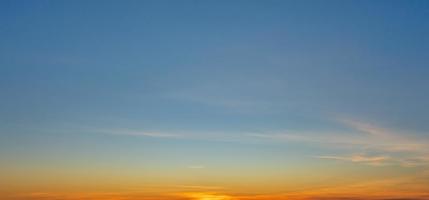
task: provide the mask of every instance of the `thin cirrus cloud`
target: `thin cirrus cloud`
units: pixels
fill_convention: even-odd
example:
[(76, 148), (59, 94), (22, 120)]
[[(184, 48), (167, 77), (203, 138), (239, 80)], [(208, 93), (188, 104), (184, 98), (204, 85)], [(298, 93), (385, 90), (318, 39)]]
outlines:
[[(378, 165), (385, 164), (396, 164), (404, 166), (409, 166), (428, 165), (429, 150), (429, 145), (428, 141), (424, 141), (412, 137), (412, 134), (403, 133), (376, 126), (375, 125), (354, 120), (339, 120), (344, 124), (361, 132), (368, 135), (365, 136), (367, 142), (364, 144), (368, 151), (378, 151), (387, 155), (372, 156), (356, 155), (345, 157), (336, 157), (343, 160), (348, 160), (354, 162), (358, 162)], [(321, 158), (328, 158), (327, 155)]]
[(176, 132), (148, 131), (141, 130), (121, 129), (96, 130), (106, 134), (127, 136), (148, 137), (170, 139), (176, 139), (220, 141), (259, 142), (267, 141), (317, 144), (324, 148), (328, 148), (347, 149), (356, 152), (348, 155), (319, 155), (314, 157), (329, 160), (338, 160), (377, 166), (388, 165), (399, 165), (409, 167), (416, 166), (429, 165), (429, 142), (412, 137), (408, 134), (395, 131), (372, 124), (350, 119), (337, 119), (337, 122), (350, 128), (350, 132), (337, 132), (333, 133), (327, 132), (287, 132), (289, 131), (274, 133), (248, 133), (242, 132), (238, 133), (224, 132), (206, 132), (202, 131)]
[(143, 136), (147, 137), (164, 138), (182, 138), (188, 136), (183, 134), (169, 133), (153, 131), (142, 131), (138, 130), (122, 129), (111, 129), (109, 130), (105, 129), (103, 130), (97, 130), (94, 132), (99, 132), (101, 133), (114, 135), (133, 136)]
[(247, 133), (230, 132), (194, 131), (170, 131), (172, 132), (164, 131), (149, 131), (145, 130), (125, 129), (92, 129), (93, 132), (111, 135), (124, 136), (148, 137), (154, 138), (167, 139), (197, 140), (218, 141), (242, 141), (247, 138), (243, 137)]
[(410, 134), (394, 131), (368, 123), (360, 121), (348, 119), (337, 119), (338, 122), (352, 129), (352, 132), (332, 133), (308, 132), (292, 132), (268, 134), (261, 133), (255, 134), (250, 134), (249, 136), (267, 140), (291, 142), (310, 143), (314, 143), (327, 148), (342, 148), (356, 151), (353, 155), (320, 155), (315, 157), (321, 159), (338, 160), (364, 164), (375, 165), (379, 166), (382, 165), (393, 164), (410, 167), (415, 166), (429, 165), (429, 141), (422, 140), (414, 138)]
[(370, 165), (378, 166), (383, 165), (389, 162), (390, 161), (390, 157), (386, 156), (375, 156), (357, 155), (353, 155), (351, 156), (317, 156), (317, 158), (324, 159), (334, 160), (347, 161), (351, 162), (362, 163)]

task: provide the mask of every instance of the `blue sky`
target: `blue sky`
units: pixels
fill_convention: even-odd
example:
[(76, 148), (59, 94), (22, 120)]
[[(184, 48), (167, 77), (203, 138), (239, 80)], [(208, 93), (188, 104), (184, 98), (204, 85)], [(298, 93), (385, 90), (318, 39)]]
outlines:
[(191, 125), (210, 129), (234, 121), (228, 128), (243, 128), (253, 123), (266, 123), (268, 127), (279, 128), (289, 122), (291, 126), (309, 126), (304, 120), (317, 120), (331, 114), (349, 115), (407, 128), (427, 130), (427, 111), (423, 105), (427, 100), (427, 41), (424, 36), (429, 30), (425, 19), (428, 5), (423, 1), (399, 2), (339, 2), (334, 5), (321, 2), (291, 2), (271, 1), (267, 3), (217, 2), (145, 2), (131, 1), (123, 4), (90, 2), (73, 3), (44, 1), (22, 3), (2, 2), (2, 55), (3, 121), (31, 123), (37, 121), (51, 125), (50, 121), (69, 121), (78, 119), (115, 118), (141, 123), (146, 120), (153, 120), (150, 125), (159, 124), (177, 126)]
[[(0, 149), (4, 158), (27, 161), (31, 158), (47, 159), (47, 165), (55, 160), (66, 165), (71, 159), (83, 160), (96, 158), (95, 163), (109, 162), (109, 155), (125, 155), (128, 160), (143, 152), (151, 152), (151, 156), (168, 156), (164, 159), (146, 158), (141, 162), (170, 162), (176, 165), (208, 165), (216, 163), (237, 161), (235, 155), (250, 163), (255, 161), (245, 153), (270, 157), (267, 162), (276, 163), (290, 160), (282, 160), (284, 155), (292, 160), (296, 158), (336, 154), (338, 150), (313, 145), (314, 140), (327, 141), (321, 137), (337, 133), (380, 132), (379, 128), (392, 130), (404, 137), (412, 136), (428, 140), (429, 98), (429, 38), (429, 1), (127, 1), (119, 3), (115, 1), (1, 1), (0, 6)], [(292, 133), (292, 141), (289, 145), (278, 144), (278, 133)], [(180, 162), (172, 158), (186, 154), (191, 155)], [(373, 155), (385, 150), (376, 148), (367, 154)], [(325, 158), (348, 160), (339, 155)], [(231, 156), (222, 156), (222, 152), (233, 152)], [(213, 155), (213, 159), (207, 159), (205, 155)], [(201, 150), (201, 154), (189, 153)], [(355, 152), (354, 148), (343, 151)], [(398, 144), (392, 139), (389, 144)], [(369, 143), (371, 147), (381, 145)]]

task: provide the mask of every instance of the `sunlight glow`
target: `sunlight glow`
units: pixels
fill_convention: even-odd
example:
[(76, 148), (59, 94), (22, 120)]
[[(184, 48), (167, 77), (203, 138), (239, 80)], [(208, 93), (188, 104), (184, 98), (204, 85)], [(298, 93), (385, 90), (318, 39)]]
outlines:
[(184, 193), (183, 196), (192, 200), (234, 200), (234, 198), (230, 196), (226, 195), (219, 194), (207, 192), (193, 192), (189, 193)]

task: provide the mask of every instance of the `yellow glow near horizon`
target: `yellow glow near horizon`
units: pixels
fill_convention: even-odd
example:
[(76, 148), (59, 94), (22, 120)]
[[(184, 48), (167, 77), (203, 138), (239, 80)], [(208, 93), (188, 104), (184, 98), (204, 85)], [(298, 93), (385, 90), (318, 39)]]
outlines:
[(182, 194), (182, 196), (193, 200), (233, 200), (236, 199), (232, 197), (227, 195), (213, 193), (201, 192), (189, 192), (191, 193), (186, 193)]

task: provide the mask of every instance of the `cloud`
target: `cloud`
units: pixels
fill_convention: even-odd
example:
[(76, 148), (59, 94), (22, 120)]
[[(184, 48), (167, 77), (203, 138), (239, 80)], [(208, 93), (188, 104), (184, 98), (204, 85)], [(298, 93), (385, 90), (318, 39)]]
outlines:
[(378, 127), (370, 123), (365, 123), (360, 121), (343, 118), (339, 118), (338, 121), (361, 132), (369, 134), (374, 136), (381, 137), (387, 136), (391, 134), (385, 129), (380, 127)]
[(96, 132), (99, 132), (107, 134), (117, 135), (132, 136), (142, 136), (160, 138), (182, 138), (186, 136), (182, 134), (169, 133), (152, 131), (142, 131), (126, 129), (111, 129), (109, 130), (96, 130)]
[(323, 159), (336, 160), (347, 161), (359, 163), (362, 163), (370, 165), (379, 166), (388, 164), (391, 159), (390, 157), (386, 156), (375, 156), (357, 155), (354, 155), (350, 156), (317, 156), (317, 158)]
[(247, 134), (247, 136), (261, 139), (282, 142), (280, 141), (287, 142), (296, 142), (313, 143), (326, 144), (333, 145), (331, 144), (346, 145), (362, 145), (366, 143), (365, 139), (360, 137), (356, 137), (342, 133), (321, 132), (293, 131), (282, 131), (275, 133), (253, 133)]
[(196, 131), (177, 131), (173, 132), (121, 129), (95, 130), (98, 132), (114, 135), (150, 137), (157, 138), (194, 140), (217, 141), (240, 142), (256, 143), (263, 142), (280, 142), (303, 143), (316, 144), (324, 148), (330, 149), (334, 148), (339, 149), (346, 149), (353, 152), (347, 155), (319, 155), (315, 157), (323, 159), (340, 160), (371, 165), (398, 165), (406, 167), (411, 167), (429, 165), (429, 141), (414, 137), (413, 134), (396, 131), (377, 126), (374, 124), (351, 119), (336, 119), (337, 122), (352, 129), (348, 131), (336, 132), (297, 131), (259, 132), (260, 133), (238, 132), (218, 132)]
[[(286, 142), (315, 143), (325, 148), (338, 148), (351, 150), (357, 152), (351, 155), (337, 155), (315, 156), (322, 159), (340, 160), (371, 165), (379, 165), (392, 164), (407, 167), (429, 165), (429, 141), (417, 138), (412, 134), (399, 131), (395, 131), (369, 123), (350, 119), (337, 119), (336, 121), (352, 129), (351, 131), (337, 132), (293, 132), (287, 131), (275, 133), (264, 133), (250, 134), (247, 136), (275, 142), (281, 141)], [(369, 156), (367, 155), (378, 155), (379, 156)]]
[(230, 132), (194, 131), (170, 131), (172, 132), (166, 131), (149, 131), (143, 130), (121, 129), (91, 129), (91, 131), (104, 134), (124, 136), (149, 137), (167, 139), (195, 140), (213, 141), (234, 142), (242, 142), (249, 139), (245, 133), (239, 132)]
[[(366, 143), (362, 145), (368, 150), (383, 152), (390, 155), (388, 156), (383, 156), (385, 160), (399, 165), (408, 167), (424, 165), (428, 165), (429, 163), (429, 141), (413, 137), (413, 134), (399, 131), (390, 130), (386, 128), (375, 126), (374, 124), (366, 123), (359, 121), (347, 119), (340, 119), (339, 121), (352, 128), (363, 133), (369, 134), (365, 137)], [(367, 157), (361, 157), (364, 159), (357, 159), (364, 162), (369, 162), (365, 159)], [(354, 158), (349, 161), (357, 161)]]
[(369, 148), (379, 149), (381, 150), (393, 152), (410, 152), (429, 153), (429, 141), (415, 138), (413, 136), (410, 132), (406, 133), (399, 131), (390, 130), (386, 128), (380, 127), (373, 124), (355, 120), (347, 119), (339, 119), (338, 121), (360, 132), (368, 134), (365, 138), (367, 143), (365, 145)]

